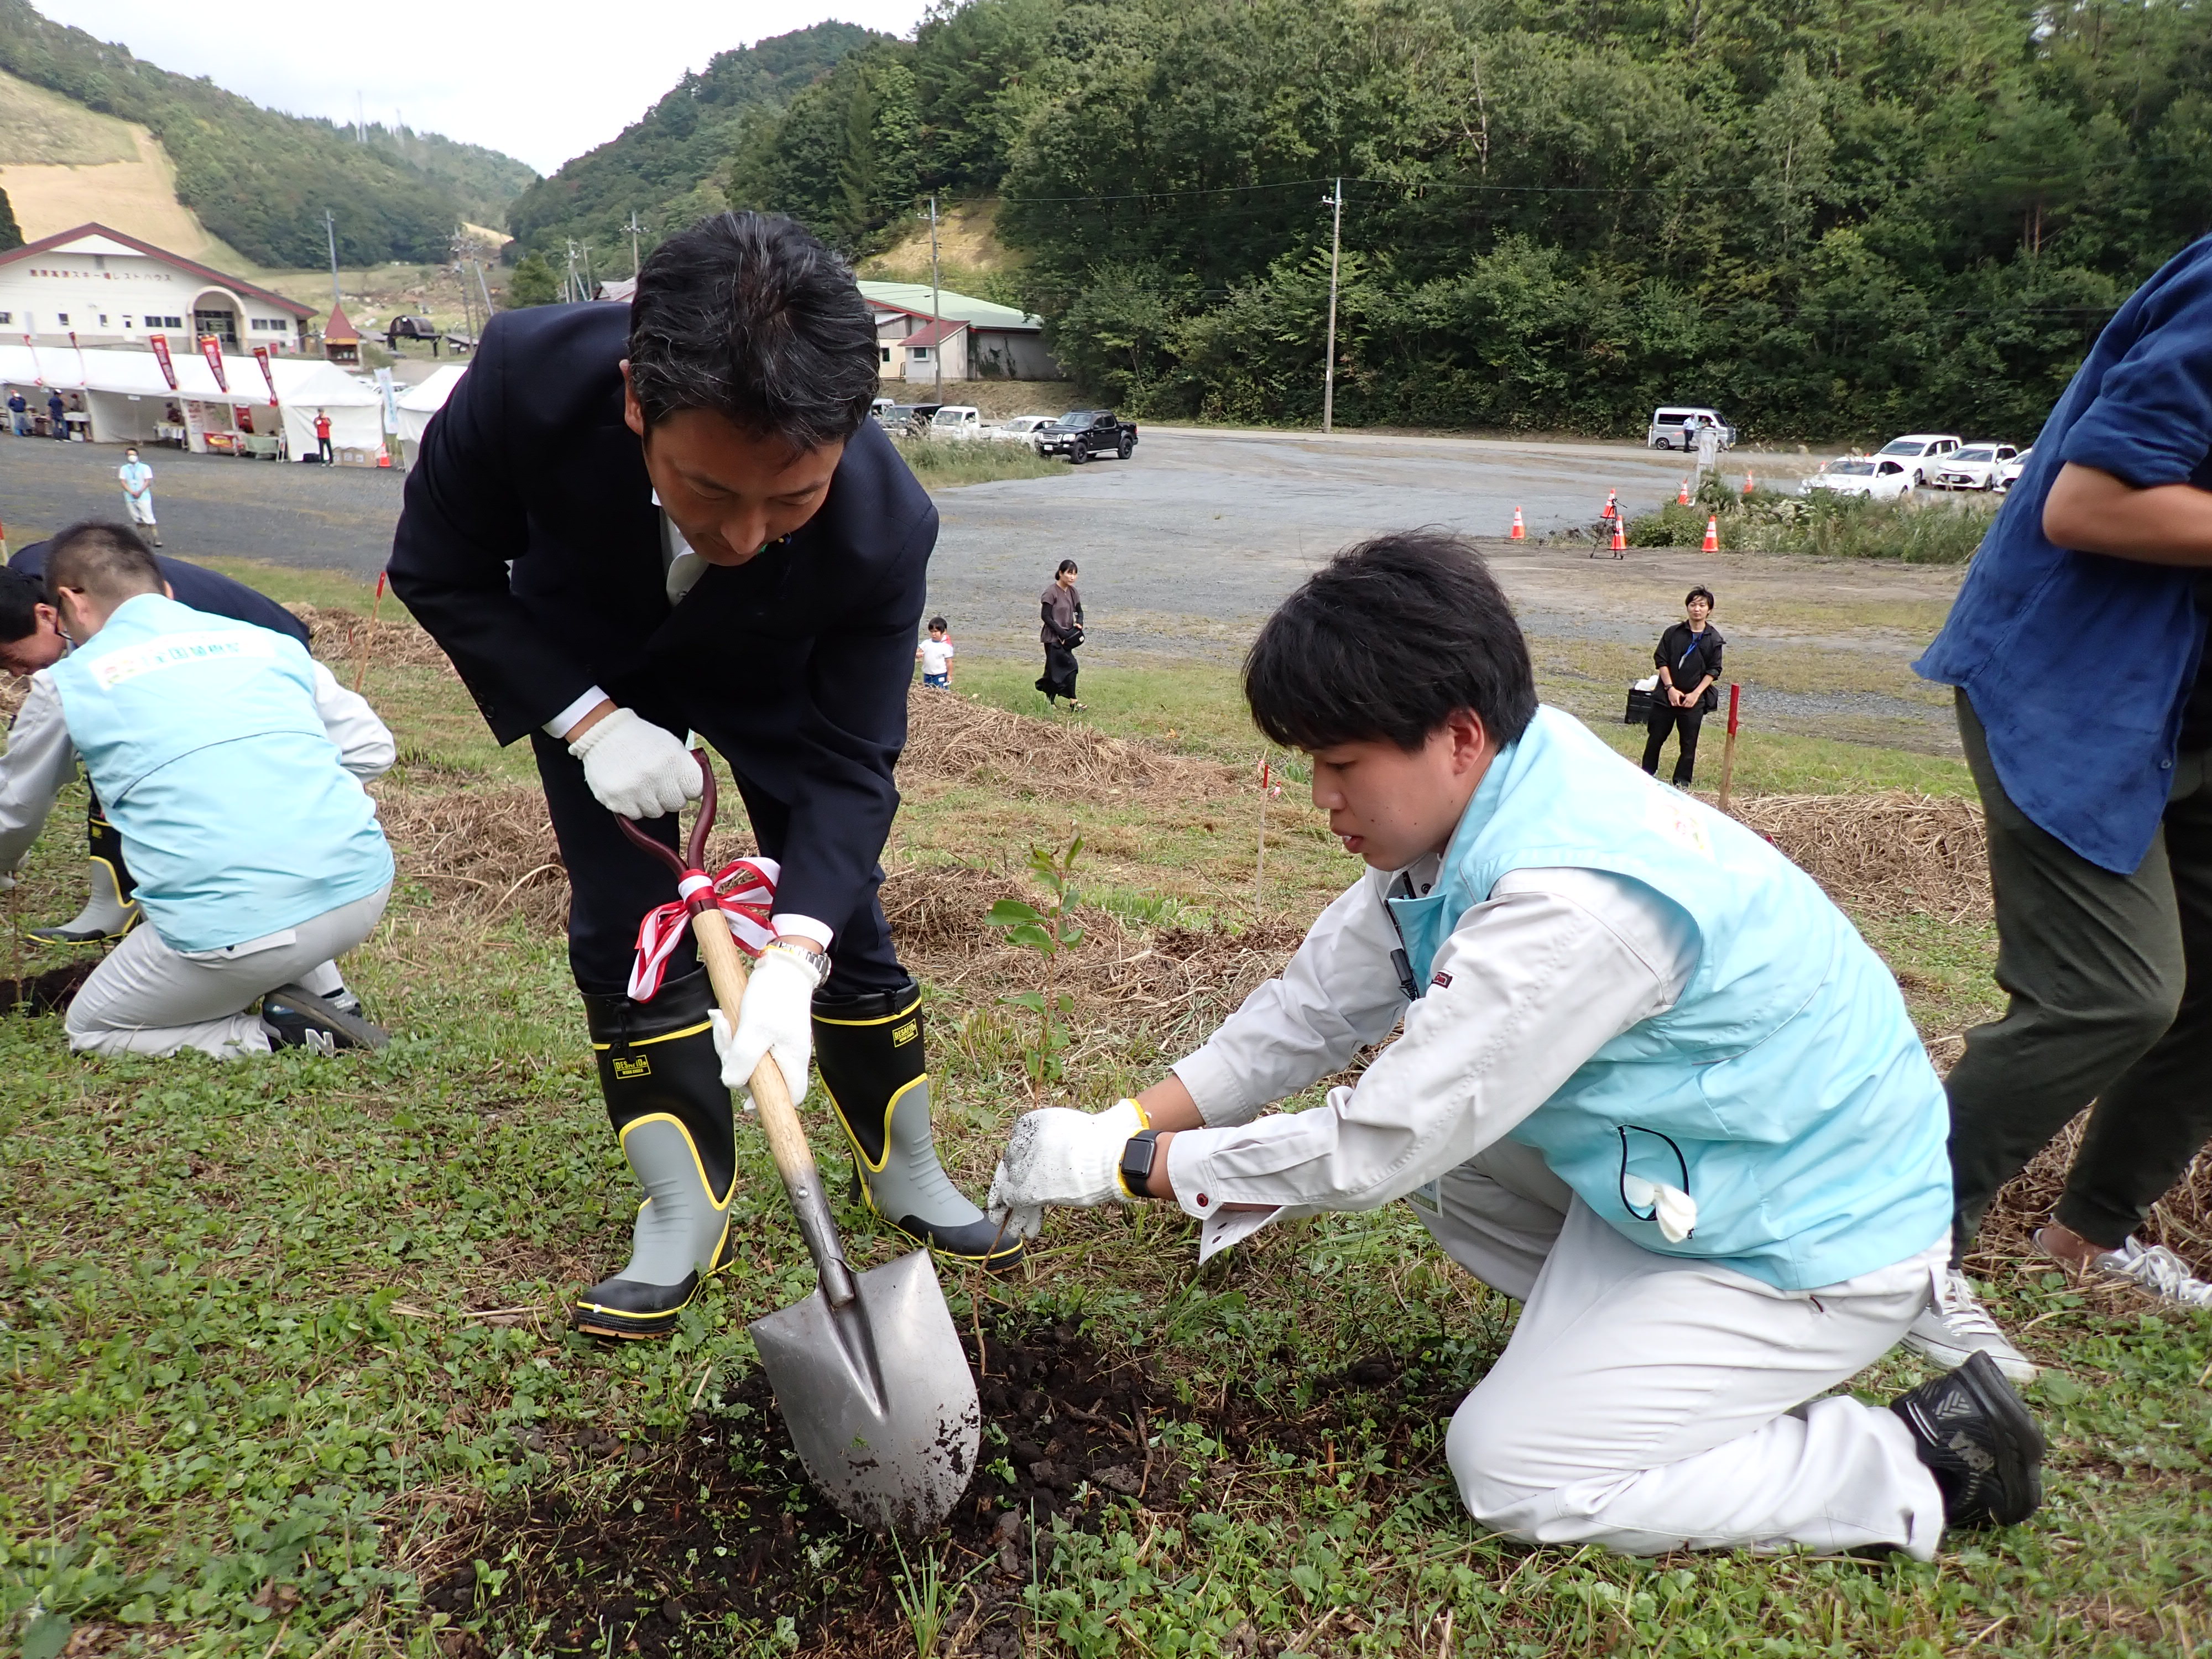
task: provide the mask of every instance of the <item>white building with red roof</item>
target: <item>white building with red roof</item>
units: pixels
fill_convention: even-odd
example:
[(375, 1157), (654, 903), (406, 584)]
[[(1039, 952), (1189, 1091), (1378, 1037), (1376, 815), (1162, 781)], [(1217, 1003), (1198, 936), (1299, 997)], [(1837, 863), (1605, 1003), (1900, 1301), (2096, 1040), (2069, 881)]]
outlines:
[(936, 377), (940, 354), (945, 380), (995, 379), (1045, 380), (1062, 378), (1063, 372), (1044, 345), (1042, 319), (1012, 307), (926, 284), (862, 280), (858, 285), (876, 319), (883, 380), (928, 380)]
[(314, 308), (97, 223), (88, 223), (0, 253), (0, 342), (67, 346), (73, 334), (80, 345), (118, 346), (142, 344), (153, 333), (167, 335), (173, 353), (191, 354), (202, 336), (212, 335), (230, 352), (266, 346), (273, 352), (296, 352), (302, 346), (303, 325), (317, 315)]

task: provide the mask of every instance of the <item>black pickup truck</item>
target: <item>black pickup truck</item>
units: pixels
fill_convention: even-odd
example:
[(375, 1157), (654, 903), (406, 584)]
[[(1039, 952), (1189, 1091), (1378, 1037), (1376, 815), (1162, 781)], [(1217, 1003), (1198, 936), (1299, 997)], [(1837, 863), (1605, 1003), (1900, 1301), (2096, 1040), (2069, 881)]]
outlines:
[(1037, 452), (1042, 455), (1065, 454), (1072, 464), (1084, 464), (1096, 455), (1112, 453), (1125, 460), (1130, 457), (1139, 439), (1135, 422), (1121, 421), (1112, 410), (1070, 410), (1034, 434)]

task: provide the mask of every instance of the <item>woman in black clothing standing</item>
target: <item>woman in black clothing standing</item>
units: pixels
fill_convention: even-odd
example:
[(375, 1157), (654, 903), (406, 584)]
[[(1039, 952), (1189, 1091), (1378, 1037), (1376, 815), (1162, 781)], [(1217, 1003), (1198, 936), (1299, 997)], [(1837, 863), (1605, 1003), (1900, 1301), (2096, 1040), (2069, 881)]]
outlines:
[(1035, 684), (1051, 703), (1055, 698), (1065, 698), (1071, 710), (1086, 713), (1085, 706), (1076, 698), (1076, 685), (1079, 666), (1073, 652), (1083, 641), (1084, 610), (1075, 585), (1079, 568), (1073, 559), (1063, 559), (1059, 564), (1054, 581), (1040, 596), (1042, 627), (1040, 638), (1045, 651), (1045, 671)]
[(1710, 590), (1700, 585), (1690, 590), (1685, 599), (1686, 620), (1667, 629), (1654, 654), (1663, 698), (1656, 704), (1648, 727), (1648, 738), (1642, 763), (1643, 769), (1656, 776), (1662, 747), (1670, 732), (1679, 732), (1679, 750), (1671, 781), (1679, 787), (1691, 785), (1701, 719), (1717, 704), (1717, 684), (1723, 671), (1723, 638), (1708, 620), (1716, 602)]

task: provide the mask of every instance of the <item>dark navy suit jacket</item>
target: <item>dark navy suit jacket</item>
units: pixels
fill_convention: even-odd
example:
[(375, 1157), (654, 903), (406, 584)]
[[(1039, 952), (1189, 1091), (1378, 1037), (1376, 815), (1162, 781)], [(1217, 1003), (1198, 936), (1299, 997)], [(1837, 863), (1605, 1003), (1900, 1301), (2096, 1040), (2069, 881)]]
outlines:
[(597, 684), (619, 703), (680, 708), (747, 781), (790, 811), (776, 908), (841, 926), (869, 896), (897, 801), (892, 768), (905, 741), (907, 689), (939, 520), (934, 508), (884, 433), (870, 421), (849, 441), (823, 507), (805, 526), (741, 567), (710, 567), (675, 608), (666, 599), (660, 521), (636, 436), (623, 423), (620, 362), (626, 355), (629, 307), (597, 301), (500, 313), (488, 327), (469, 370), (426, 431), (409, 480), (389, 568), (394, 591), (447, 652), (502, 743), (531, 733)]
[[(156, 560), (177, 600), (193, 609), (232, 618), (289, 635), (304, 647), (310, 645), (310, 632), (306, 624), (273, 599), (231, 578), (185, 562), (156, 555)], [(48, 542), (42, 541), (25, 546), (9, 560), (9, 568), (43, 579)]]

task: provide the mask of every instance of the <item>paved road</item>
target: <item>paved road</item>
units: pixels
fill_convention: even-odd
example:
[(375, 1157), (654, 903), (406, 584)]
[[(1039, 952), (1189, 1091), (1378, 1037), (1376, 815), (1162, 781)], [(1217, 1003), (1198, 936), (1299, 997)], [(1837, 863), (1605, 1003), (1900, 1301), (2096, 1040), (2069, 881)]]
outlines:
[[(1085, 659), (1096, 666), (1168, 658), (1235, 660), (1260, 619), (1316, 564), (1343, 545), (1383, 530), (1434, 523), (1479, 536), (1535, 641), (1647, 646), (1692, 580), (1725, 587), (1730, 636), (1762, 595), (1778, 618), (1800, 586), (1871, 604), (1947, 597), (1957, 573), (1911, 568), (1807, 570), (1799, 562), (1642, 550), (1620, 563), (1538, 538), (1592, 524), (1609, 489), (1633, 515), (1672, 494), (1686, 459), (1634, 446), (1149, 428), (1131, 462), (1105, 459), (1046, 477), (940, 491), (943, 526), (929, 596), (969, 650), (1020, 656), (1036, 650), (1035, 599), (1061, 556), (1075, 557), (1096, 625)], [(386, 559), (403, 486), (398, 471), (280, 465), (161, 450), (149, 453), (167, 551), (253, 558), (373, 576)], [(1834, 731), (1857, 720), (1869, 738), (1948, 749), (1949, 719), (1922, 698), (1902, 668), (1919, 641), (1853, 626), (1814, 625), (1801, 642), (1881, 659), (1880, 690), (1761, 694), (1801, 729)], [(14, 541), (91, 514), (121, 516), (117, 447), (0, 438), (0, 510)], [(1780, 480), (1808, 469), (1806, 457), (1735, 454), (1729, 466)], [(1515, 507), (1522, 508), (1532, 540), (1504, 541)]]

